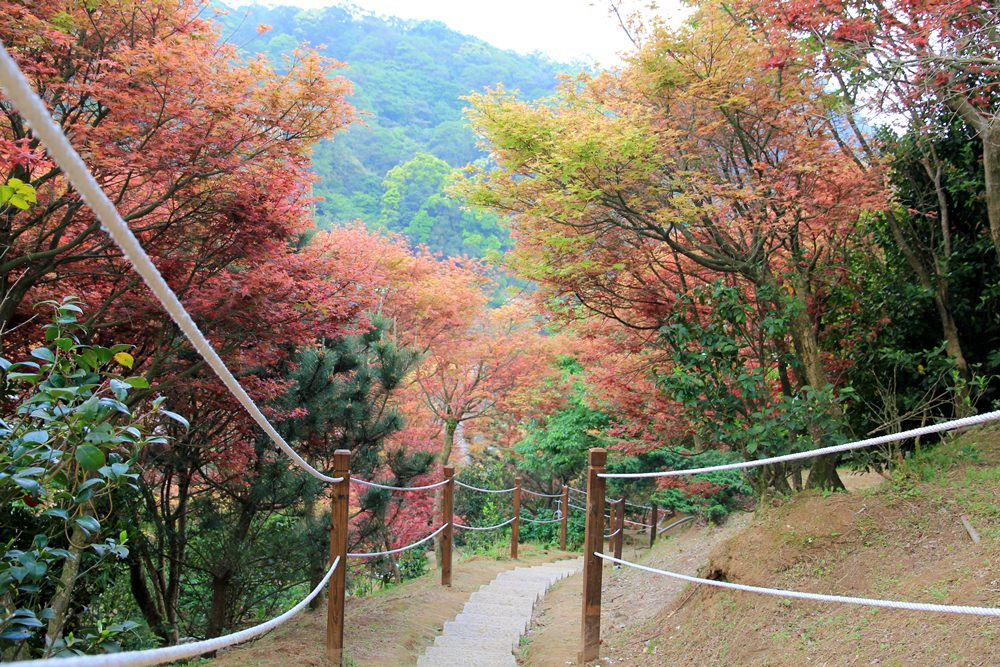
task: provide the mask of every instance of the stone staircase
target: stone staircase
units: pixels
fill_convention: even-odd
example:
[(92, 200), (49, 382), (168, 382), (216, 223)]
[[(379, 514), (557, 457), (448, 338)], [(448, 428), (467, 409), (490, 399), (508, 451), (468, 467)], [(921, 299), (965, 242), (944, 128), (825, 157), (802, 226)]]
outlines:
[(534, 605), (554, 583), (583, 569), (583, 559), (579, 558), (530, 567), (521, 567), (501, 573), (491, 582), (472, 594), (463, 609), (453, 621), (446, 622), (442, 633), (417, 661), (417, 667), (518, 667), (512, 652), (530, 623)]

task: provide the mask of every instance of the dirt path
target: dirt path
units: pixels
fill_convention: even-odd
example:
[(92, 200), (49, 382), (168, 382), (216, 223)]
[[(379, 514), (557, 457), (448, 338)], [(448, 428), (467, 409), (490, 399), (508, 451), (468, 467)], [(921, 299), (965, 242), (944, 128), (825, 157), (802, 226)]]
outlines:
[[(347, 663), (355, 667), (398, 667), (415, 664), (418, 656), (441, 631), (445, 622), (453, 619), (474, 591), (488, 583), (499, 573), (520, 566), (542, 563), (578, 555), (552, 550), (543, 550), (531, 545), (522, 545), (520, 561), (494, 560), (483, 557), (474, 557), (456, 564), (453, 571), (453, 584), (450, 588), (440, 586), (437, 573), (433, 571), (427, 575), (365, 598), (348, 600), (345, 633), (345, 651)], [(272, 667), (329, 666), (324, 656), (325, 609), (304, 613), (257, 642), (224, 652), (209, 664), (213, 667)]]
[[(646, 650), (644, 637), (658, 634), (655, 628), (646, 633), (647, 627), (687, 584), (664, 577), (652, 577), (643, 572), (627, 568), (616, 570), (609, 566), (604, 569), (604, 588), (602, 610), (603, 637), (601, 654), (607, 664), (628, 664)], [(526, 667), (564, 667), (575, 664), (579, 643), (582, 575), (575, 575), (559, 583), (550, 591), (536, 611), (532, 626), (522, 643), (520, 658)], [(645, 547), (645, 537), (627, 543), (623, 551), (623, 559), (694, 575), (708, 561), (709, 553), (716, 544), (733, 536), (750, 522), (752, 514), (733, 515), (722, 528), (707, 528), (686, 524), (678, 529), (678, 533), (660, 541), (652, 551)], [(628, 626), (628, 633), (621, 632)]]

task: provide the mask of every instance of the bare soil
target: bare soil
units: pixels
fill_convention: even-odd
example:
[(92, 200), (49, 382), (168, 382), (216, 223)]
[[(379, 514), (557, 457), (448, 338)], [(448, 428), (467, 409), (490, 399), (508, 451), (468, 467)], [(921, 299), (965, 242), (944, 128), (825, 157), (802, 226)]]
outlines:
[[(521, 545), (518, 561), (491, 559), (479, 556), (455, 563), (453, 570), (453, 584), (450, 588), (439, 585), (439, 572), (435, 571), (369, 597), (347, 600), (345, 631), (345, 664), (357, 667), (398, 667), (415, 664), (417, 658), (443, 629), (443, 624), (456, 616), (472, 593), (503, 571), (516, 567), (578, 556), (556, 550), (544, 550), (528, 545)], [(209, 663), (213, 667), (272, 667), (329, 666), (324, 654), (326, 618), (325, 606), (317, 611), (303, 613), (256, 642), (228, 650)]]
[[(603, 631), (602, 654), (617, 665), (628, 643), (637, 641), (632, 632), (622, 633), (627, 628), (634, 630), (654, 619), (685, 588), (683, 583), (669, 578), (657, 577), (629, 568), (615, 569), (609, 565), (603, 572), (602, 627)], [(562, 667), (576, 664), (576, 655), (580, 645), (582, 575), (574, 575), (563, 580), (550, 590), (536, 611), (531, 627), (522, 642), (519, 658), (527, 667)], [(721, 528), (697, 527), (690, 521), (660, 537), (651, 552), (648, 548), (648, 537), (635, 533), (628, 535), (623, 550), (622, 559), (693, 575), (708, 559), (712, 547), (736, 534), (751, 521), (750, 514), (732, 516)]]
[[(939, 448), (941, 455), (899, 482), (882, 484), (879, 476), (844, 480), (853, 492), (828, 495), (806, 492), (781, 505), (759, 508), (754, 517), (740, 517), (717, 531), (696, 527), (647, 553), (640, 549), (627, 559), (675, 571), (748, 584), (852, 596), (1000, 608), (1000, 431), (974, 431)], [(601, 665), (672, 666), (746, 665), (751, 666), (849, 665), (916, 666), (970, 665), (1000, 667), (1000, 625), (995, 618), (891, 610), (843, 604), (806, 602), (679, 583), (640, 571), (608, 571), (605, 576)], [(568, 579), (547, 598), (523, 653), (524, 664), (533, 667), (573, 665), (579, 641), (580, 587)], [(981, 544), (974, 543), (960, 521), (964, 514), (981, 535)]]

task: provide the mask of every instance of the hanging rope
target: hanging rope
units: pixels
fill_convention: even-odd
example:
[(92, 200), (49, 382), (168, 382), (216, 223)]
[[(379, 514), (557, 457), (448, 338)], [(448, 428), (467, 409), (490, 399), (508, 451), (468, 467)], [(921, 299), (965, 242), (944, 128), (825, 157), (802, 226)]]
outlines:
[(253, 639), (283, 624), (302, 610), (325, 588), (340, 562), (337, 556), (322, 580), (303, 600), (281, 615), (263, 623), (235, 633), (201, 641), (162, 648), (87, 656), (77, 656), (8, 663), (8, 667), (147, 667), (194, 657)]
[(694, 516), (689, 516), (676, 521), (664, 527), (659, 529), (657, 532), (658, 535), (663, 533), (672, 528), (694, 519)]
[(413, 548), (427, 542), (442, 532), (449, 524), (445, 523), (438, 528), (434, 532), (418, 541), (403, 547), (378, 552), (356, 553), (348, 553), (346, 556), (356, 558), (368, 558), (384, 556), (402, 552)]
[(277, 446), (298, 466), (320, 480), (330, 483), (342, 481), (319, 472), (307, 462), (284, 440), (229, 370), (157, 269), (113, 204), (100, 187), (90, 171), (51, 116), (42, 101), (32, 89), (2, 43), (0, 43), (0, 85), (13, 102), (15, 107), (31, 128), (35, 135), (116, 244), (197, 351), (237, 400)]
[(829, 447), (785, 455), (756, 460), (685, 470), (676, 470), (640, 473), (602, 473), (597, 476), (604, 478), (628, 479), (690, 475), (725, 470), (742, 469), (789, 461), (798, 460), (853, 450), (967, 427), (1000, 419), (1000, 411), (994, 411), (980, 415), (943, 422), (938, 424)]
[(512, 523), (514, 520), (514, 516), (501, 523), (490, 526), (470, 526), (457, 523), (454, 524), (456, 528), (475, 531), (487, 531), (500, 528)]
[(536, 524), (548, 524), (561, 522), (561, 516), (554, 519), (546, 520), (524, 517), (520, 517), (521, 521)]
[(834, 602), (906, 610), (1000, 617), (1000, 608), (933, 604), (821, 594), (753, 586), (694, 577), (641, 565), (596, 552), (595, 556), (604, 560), (640, 570), (694, 583), (775, 596), (829, 602)]
[(448, 483), (447, 479), (429, 485), (409, 487), (401, 487), (385, 485), (352, 477), (351, 481), (368, 487), (382, 489), (392, 491), (419, 491), (433, 489), (441, 487)]
[(534, 491), (527, 489), (522, 489), (523, 493), (534, 496), (544, 498), (561, 498), (563, 494), (546, 494)]
[(470, 490), (485, 493), (493, 493), (497, 494), (504, 493), (512, 493), (516, 487), (514, 487), (507, 489), (486, 489), (473, 486), (456, 479), (455, 482), (457, 485)]

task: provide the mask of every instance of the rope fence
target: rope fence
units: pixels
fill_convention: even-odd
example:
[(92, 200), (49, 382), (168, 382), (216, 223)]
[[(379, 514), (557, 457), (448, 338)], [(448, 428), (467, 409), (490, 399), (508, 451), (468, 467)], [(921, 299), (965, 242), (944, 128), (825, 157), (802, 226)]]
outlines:
[(899, 432), (892, 434), (801, 452), (755, 460), (684, 470), (675, 470), (639, 473), (599, 473), (602, 479), (632, 479), (691, 475), (717, 471), (751, 468), (776, 463), (799, 460), (849, 451), (958, 429), (994, 421), (1000, 419), (1000, 411), (993, 411), (984, 414), (942, 422), (937, 424)]
[(536, 497), (547, 498), (561, 498), (563, 494), (546, 494), (534, 491), (527, 489), (521, 489), (525, 493)]
[(351, 481), (368, 487), (392, 491), (419, 491), (440, 488), (449, 483), (448, 479), (422, 486), (408, 487), (401, 487), (379, 484), (381, 483), (372, 482), (352, 477)]
[(624, 566), (693, 583), (781, 597), (827, 602), (843, 603), (904, 610), (996, 617), (1000, 617), (1000, 608), (954, 605), (946, 605), (834, 595), (812, 593), (800, 591), (778, 589), (740, 584), (729, 582), (700, 578), (641, 565), (610, 556), (599, 552), (594, 552), (597, 558)]
[(465, 530), (480, 531), (487, 531), (502, 528), (512, 523), (516, 517), (512, 517), (504, 521), (495, 525), (479, 527), (481, 526), (473, 526), (465, 525), (455, 522), (455, 527)]
[(546, 524), (557, 523), (561, 522), (561, 517), (546, 520), (534, 518), (525, 517), (521, 516), (520, 520), (535, 524)]
[(696, 517), (693, 516), (688, 516), (673, 522), (666, 526), (662, 528), (658, 529), (657, 534), (661, 534), (671, 529), (672, 528), (685, 523), (691, 521)]
[(502, 494), (507, 493), (513, 493), (517, 487), (513, 487), (505, 489), (489, 489), (477, 487), (463, 482), (457, 479), (455, 481), (456, 485), (470, 490), (482, 493)]
[(194, 657), (248, 641), (264, 634), (278, 627), (302, 611), (322, 590), (327, 584), (340, 563), (339, 556), (334, 561), (319, 584), (302, 600), (293, 607), (279, 616), (258, 625), (230, 634), (200, 641), (153, 649), (87, 656), (78, 656), (6, 663), (10, 667), (142, 667), (162, 664)]
[(368, 558), (384, 556), (403, 552), (425, 543), (437, 536), (447, 528), (449, 524), (445, 523), (439, 527), (432, 533), (418, 541), (402, 547), (378, 552), (356, 553), (348, 553), (347, 556), (354, 558)]

